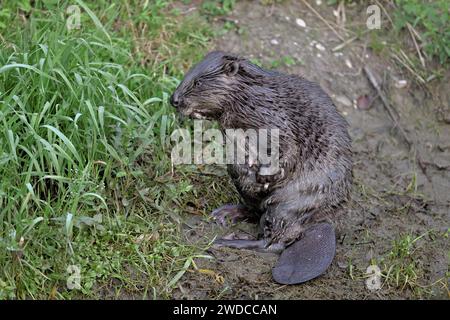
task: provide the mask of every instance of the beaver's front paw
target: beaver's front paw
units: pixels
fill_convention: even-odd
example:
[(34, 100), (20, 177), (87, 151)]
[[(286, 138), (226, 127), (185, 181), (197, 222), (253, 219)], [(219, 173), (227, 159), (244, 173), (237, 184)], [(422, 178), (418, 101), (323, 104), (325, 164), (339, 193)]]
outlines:
[(214, 210), (211, 214), (214, 220), (219, 224), (223, 226), (227, 226), (227, 221), (231, 222), (231, 224), (236, 224), (239, 220), (244, 221), (253, 220), (256, 216), (250, 212), (246, 206), (240, 204), (238, 205), (228, 204)]
[(265, 166), (261, 166), (256, 174), (256, 182), (262, 184), (264, 184), (266, 189), (270, 186), (270, 184), (274, 183), (284, 178), (284, 170), (283, 168), (279, 168), (276, 170), (274, 170), (269, 167)]

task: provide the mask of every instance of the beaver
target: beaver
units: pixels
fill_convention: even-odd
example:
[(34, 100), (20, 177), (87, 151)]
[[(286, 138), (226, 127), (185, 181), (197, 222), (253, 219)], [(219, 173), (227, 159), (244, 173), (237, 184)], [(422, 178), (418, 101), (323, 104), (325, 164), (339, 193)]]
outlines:
[(225, 205), (211, 213), (219, 223), (224, 223), (227, 217), (234, 221), (256, 215), (260, 218), (261, 235), (257, 240), (239, 239), (217, 239), (214, 245), (282, 253), (271, 273), (274, 280), (283, 284), (295, 284), (310, 280), (324, 273), (331, 263), (335, 254), (335, 235), (333, 221), (343, 210), (343, 204), (348, 200), (352, 181), (352, 158), (351, 141), (346, 120), (340, 115), (331, 99), (319, 85), (300, 76), (287, 74), (272, 70), (266, 70), (235, 54), (219, 51), (207, 53), (203, 60), (189, 70), (170, 98), (170, 102), (181, 114), (192, 118), (216, 120), (224, 133), (226, 129), (279, 129), (279, 169), (276, 173), (266, 174), (261, 163), (228, 164), (228, 172), (242, 198), (242, 205)]

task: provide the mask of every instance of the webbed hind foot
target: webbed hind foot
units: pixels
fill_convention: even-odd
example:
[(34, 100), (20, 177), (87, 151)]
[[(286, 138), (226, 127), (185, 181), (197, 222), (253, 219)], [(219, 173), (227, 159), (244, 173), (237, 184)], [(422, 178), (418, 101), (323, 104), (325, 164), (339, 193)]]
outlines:
[(222, 238), (214, 241), (213, 246), (218, 247), (227, 247), (239, 249), (243, 249), (254, 250), (260, 252), (274, 253), (278, 253), (282, 252), (284, 248), (285, 248), (283, 244), (276, 243), (276, 244), (267, 245), (267, 241), (263, 239), (259, 240), (239, 239), (228, 239)]

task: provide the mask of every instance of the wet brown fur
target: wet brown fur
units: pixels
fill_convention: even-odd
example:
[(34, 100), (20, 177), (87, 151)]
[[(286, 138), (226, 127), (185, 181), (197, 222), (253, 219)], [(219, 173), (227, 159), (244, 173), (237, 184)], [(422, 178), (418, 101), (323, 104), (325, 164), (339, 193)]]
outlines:
[[(280, 133), (280, 164), (283, 172), (264, 181), (259, 181), (253, 165), (229, 165), (229, 173), (246, 205), (262, 217), (263, 236), (267, 241), (267, 245), (276, 244), (288, 245), (300, 237), (305, 229), (312, 223), (325, 219), (332, 219), (341, 211), (343, 203), (347, 200), (352, 182), (352, 163), (351, 140), (348, 133), (346, 120), (338, 113), (331, 99), (318, 85), (299, 76), (265, 70), (236, 55), (217, 51), (210, 53), (198, 64), (190, 70), (172, 96), (172, 102), (175, 98), (179, 112), (192, 117), (217, 120), (223, 130), (231, 128), (249, 129), (278, 128)], [(269, 181), (269, 188), (264, 187)]]

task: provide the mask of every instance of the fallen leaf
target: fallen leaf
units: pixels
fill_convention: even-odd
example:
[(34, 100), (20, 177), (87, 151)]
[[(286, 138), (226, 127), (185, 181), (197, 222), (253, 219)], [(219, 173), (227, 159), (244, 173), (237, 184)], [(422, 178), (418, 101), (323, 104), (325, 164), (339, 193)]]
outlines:
[(366, 110), (370, 109), (371, 105), (371, 102), (368, 96), (369, 95), (362, 95), (358, 97), (356, 103), (358, 109), (361, 110)]
[(209, 269), (197, 269), (198, 272), (204, 274), (206, 274), (212, 276), (215, 280), (217, 282), (220, 284), (223, 284), (224, 282), (224, 277), (218, 274), (214, 271)]

